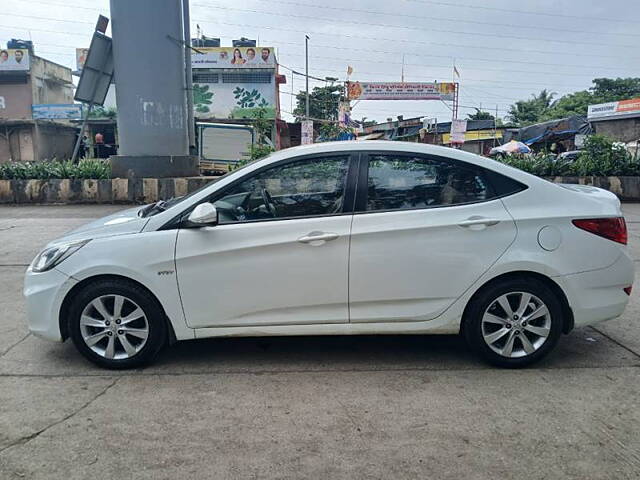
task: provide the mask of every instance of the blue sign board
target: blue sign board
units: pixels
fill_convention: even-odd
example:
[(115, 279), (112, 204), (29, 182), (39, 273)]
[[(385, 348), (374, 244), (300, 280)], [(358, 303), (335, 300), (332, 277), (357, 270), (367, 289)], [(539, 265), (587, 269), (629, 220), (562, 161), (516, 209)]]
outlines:
[(34, 119), (46, 119), (48, 120), (61, 119), (67, 120), (82, 119), (82, 104), (34, 104), (32, 107), (32, 115)]

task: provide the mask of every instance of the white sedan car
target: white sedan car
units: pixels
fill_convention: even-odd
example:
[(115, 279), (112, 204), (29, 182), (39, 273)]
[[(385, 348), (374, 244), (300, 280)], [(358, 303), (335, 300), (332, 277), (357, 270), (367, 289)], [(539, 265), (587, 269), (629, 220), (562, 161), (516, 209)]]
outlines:
[(493, 364), (510, 367), (525, 366), (545, 356), (555, 347), (563, 331), (620, 316), (627, 305), (635, 270), (626, 248), (627, 234), (618, 199), (606, 190), (585, 186), (560, 186), (483, 157), (456, 150), (412, 143), (373, 141), (325, 143), (283, 150), (245, 166), (184, 197), (132, 209), (90, 223), (49, 244), (33, 261), (26, 274), (25, 285), (30, 331), (54, 342), (71, 338), (81, 354), (107, 368), (128, 368), (150, 361), (163, 346), (174, 341), (210, 337), (289, 335), (413, 334), (463, 334), (474, 351)]

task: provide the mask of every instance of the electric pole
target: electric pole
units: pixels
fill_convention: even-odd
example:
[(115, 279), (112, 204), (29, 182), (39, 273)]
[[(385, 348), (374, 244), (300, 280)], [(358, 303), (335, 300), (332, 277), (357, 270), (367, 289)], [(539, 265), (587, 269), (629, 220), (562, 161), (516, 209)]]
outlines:
[(306, 86), (306, 102), (305, 115), (308, 121), (310, 113), (309, 110), (309, 68), (308, 59), (309, 61), (308, 52), (308, 41), (310, 37), (307, 35), (305, 35), (305, 46), (306, 68), (305, 72)]

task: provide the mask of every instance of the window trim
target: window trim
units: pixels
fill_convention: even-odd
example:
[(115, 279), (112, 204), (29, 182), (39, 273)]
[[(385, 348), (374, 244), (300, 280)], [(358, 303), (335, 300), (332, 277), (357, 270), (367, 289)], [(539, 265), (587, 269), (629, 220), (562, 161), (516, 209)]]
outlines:
[(214, 228), (230, 225), (252, 224), (254, 223), (315, 218), (333, 217), (353, 214), (356, 195), (356, 176), (360, 167), (360, 157), (359, 152), (342, 151), (338, 152), (317, 153), (298, 156), (270, 163), (248, 173), (230, 183), (224, 187), (201, 200), (184, 211), (177, 217), (168, 222), (180, 229), (181, 225), (197, 205), (207, 202), (213, 203), (226, 194), (229, 190), (266, 170), (316, 158), (343, 157), (347, 157), (347, 173), (345, 179), (344, 199), (341, 212), (330, 214), (296, 216), (258, 219), (231, 222), (218, 225)]
[[(379, 210), (367, 210), (367, 202), (368, 188), (361, 188), (368, 185), (369, 162), (372, 156), (418, 157), (446, 162), (466, 168), (477, 171), (487, 185), (491, 192), (495, 194), (496, 190), (493, 184), (485, 173), (486, 168), (463, 161), (444, 156), (421, 153), (402, 151), (381, 151), (369, 150), (360, 152), (362, 157), (359, 168), (357, 194), (353, 215), (399, 212), (422, 210), (428, 210), (440, 208), (452, 208), (474, 204), (485, 203), (496, 200), (515, 194), (520, 192), (512, 192), (501, 195), (495, 195), (487, 199), (453, 204), (419, 207), (399, 208)], [(522, 191), (529, 187), (525, 186)]]

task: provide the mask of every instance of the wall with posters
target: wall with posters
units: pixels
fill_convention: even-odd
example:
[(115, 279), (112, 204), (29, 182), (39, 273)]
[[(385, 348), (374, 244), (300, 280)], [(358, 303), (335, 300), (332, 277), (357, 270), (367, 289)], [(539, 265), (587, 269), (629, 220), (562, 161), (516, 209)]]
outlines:
[(276, 62), (275, 53), (272, 47), (258, 47), (199, 47), (192, 53), (194, 108), (196, 118), (202, 119), (221, 118), (230, 118), (234, 119), (253, 118), (260, 112), (264, 111), (267, 118), (275, 118), (277, 109)]
[(268, 74), (269, 81), (262, 83), (252, 83), (250, 77), (245, 79), (237, 76), (229, 77), (226, 83), (222, 81), (205, 83), (198, 81), (198, 77), (194, 73), (194, 83), (193, 87), (195, 116), (200, 119), (215, 118), (253, 118), (263, 109), (267, 118), (275, 118), (276, 110), (276, 90), (273, 75)]

